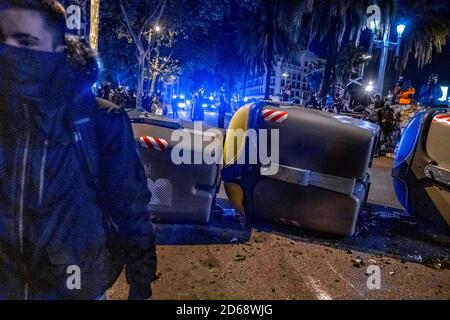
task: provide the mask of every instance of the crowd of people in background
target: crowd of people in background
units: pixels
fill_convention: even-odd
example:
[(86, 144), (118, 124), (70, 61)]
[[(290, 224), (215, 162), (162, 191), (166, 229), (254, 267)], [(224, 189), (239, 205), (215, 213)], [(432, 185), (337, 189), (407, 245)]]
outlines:
[(430, 77), (428, 82), (421, 87), (418, 95), (416, 90), (411, 81), (401, 77), (396, 83), (393, 89), (390, 99), (384, 99), (379, 95), (375, 95), (375, 99), (372, 111), (372, 117), (366, 110), (365, 114), (366, 120), (372, 121), (378, 123), (381, 129), (382, 133), (380, 144), (380, 154), (385, 154), (394, 153), (398, 142), (400, 138), (405, 119), (403, 113), (407, 112), (406, 123), (417, 112), (427, 108), (434, 108), (442, 105), (441, 99), (443, 95), (442, 89), (438, 83), (439, 79), (439, 75), (433, 74)]
[[(127, 110), (136, 108), (136, 104), (137, 98), (136, 92), (130, 90), (124, 86), (120, 85), (115, 88), (112, 86), (110, 82), (104, 82), (101, 86), (97, 88), (96, 93), (97, 97), (110, 101), (121, 108)], [(168, 109), (161, 94), (157, 93), (151, 96), (147, 95), (144, 95), (142, 101), (142, 107), (145, 111), (153, 113), (158, 115), (165, 116), (168, 114)]]
[(132, 92), (125, 87), (120, 85), (114, 88), (110, 82), (104, 82), (101, 86), (97, 87), (95, 93), (98, 98), (104, 99), (110, 101), (120, 107), (124, 109), (133, 109), (136, 105), (136, 93)]
[[(189, 119), (194, 122), (202, 122), (205, 118), (205, 102), (207, 101), (204, 86), (202, 86), (192, 93), (192, 100), (187, 100), (181, 99), (175, 95), (165, 100), (162, 94), (158, 92), (152, 95), (144, 94), (142, 101), (142, 107), (143, 111), (160, 116), (169, 116), (169, 106), (172, 111), (172, 117), (176, 119), (179, 118), (180, 103), (187, 104), (181, 101), (189, 101), (190, 107)], [(137, 99), (136, 92), (131, 91), (126, 87), (120, 85), (114, 88), (111, 83), (106, 81), (100, 86), (96, 87), (96, 97), (110, 101), (125, 110), (136, 109)], [(225, 116), (230, 108), (223, 86), (215, 95), (215, 99), (212, 103), (215, 107), (218, 113), (218, 128), (225, 128)]]
[[(443, 102), (439, 100), (443, 97), (443, 92), (439, 83), (439, 76), (434, 74), (429, 77), (429, 81), (422, 86), (418, 92), (411, 81), (401, 77), (395, 84), (393, 89), (385, 99), (380, 94), (373, 94), (367, 90), (362, 85), (362, 78), (357, 76), (348, 83), (344, 94), (328, 94), (323, 98), (319, 98), (317, 93), (313, 92), (310, 97), (306, 100), (305, 107), (320, 110), (336, 113), (340, 113), (344, 112), (354, 114), (359, 114), (362, 119), (377, 123), (380, 127), (382, 132), (379, 153), (384, 154), (394, 153), (396, 146), (401, 134), (402, 128), (402, 111), (412, 109), (416, 110), (408, 113), (409, 117), (413, 116), (416, 111), (425, 108), (432, 108), (441, 106)], [(287, 85), (283, 94), (283, 101), (290, 101), (289, 96), (289, 86)], [(421, 106), (417, 109), (416, 106)]]
[[(438, 100), (444, 95), (439, 84), (439, 76), (434, 73), (418, 92), (411, 81), (402, 77), (398, 80), (387, 98), (383, 98), (379, 95), (370, 93), (362, 87), (362, 78), (356, 75), (347, 85), (343, 93), (328, 94), (322, 98), (315, 92), (303, 103), (305, 107), (339, 114), (343, 112), (360, 113), (363, 119), (378, 123), (382, 130), (382, 152), (392, 153), (401, 131), (401, 116), (395, 112), (395, 106), (407, 106), (419, 103), (421, 105), (429, 107), (435, 107), (442, 103)], [(171, 107), (173, 118), (177, 119), (179, 115), (180, 104), (187, 105), (175, 95), (165, 99), (159, 92), (150, 96), (144, 95), (142, 101), (142, 108), (147, 112), (162, 116), (167, 116)], [(97, 90), (97, 96), (110, 101), (124, 109), (132, 109), (136, 107), (136, 93), (121, 85), (115, 88), (108, 82), (104, 82)], [(209, 106), (212, 102), (207, 99), (204, 86), (203, 85), (193, 92), (191, 100), (183, 100), (189, 102), (190, 108), (188, 116), (192, 122), (201, 122), (205, 120), (205, 106), (207, 101)], [(218, 114), (218, 128), (225, 128), (225, 115), (231, 108), (223, 87), (214, 94), (214, 109)], [(282, 101), (297, 103), (291, 96), (292, 90), (290, 83), (286, 83), (281, 96)], [(253, 99), (247, 102), (257, 101)], [(242, 101), (240, 106), (246, 103)]]

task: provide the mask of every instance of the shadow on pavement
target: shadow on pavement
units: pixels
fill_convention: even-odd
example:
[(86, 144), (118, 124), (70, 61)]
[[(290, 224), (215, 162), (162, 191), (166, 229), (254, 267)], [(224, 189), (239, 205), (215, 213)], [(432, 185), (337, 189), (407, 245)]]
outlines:
[(160, 224), (156, 225), (158, 245), (196, 245), (245, 243), (249, 241), (253, 232), (268, 232), (289, 238), (294, 241), (313, 243), (348, 251), (356, 251), (400, 258), (405, 261), (424, 263), (428, 260), (437, 261), (446, 261), (444, 268), (448, 268), (448, 261), (450, 257), (450, 236), (448, 231), (439, 230), (422, 222), (419, 222), (407, 215), (405, 211), (374, 205), (367, 205), (359, 218), (357, 235), (350, 237), (340, 238), (329, 234), (325, 234), (273, 223), (261, 221), (248, 221), (236, 214), (230, 209), (225, 201), (219, 199), (218, 204), (222, 209), (213, 210), (210, 225), (168, 225)]

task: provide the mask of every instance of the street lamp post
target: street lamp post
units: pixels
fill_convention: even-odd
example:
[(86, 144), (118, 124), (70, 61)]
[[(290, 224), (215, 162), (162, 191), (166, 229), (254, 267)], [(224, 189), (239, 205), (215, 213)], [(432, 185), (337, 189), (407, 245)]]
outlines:
[[(389, 50), (396, 48), (396, 56), (398, 60), (400, 56), (401, 42), (403, 33), (406, 27), (404, 24), (399, 24), (397, 27), (397, 42), (390, 42), (391, 24), (389, 20), (384, 27), (383, 40), (375, 40), (372, 42), (378, 46), (376, 47), (382, 48), (381, 60), (380, 61), (378, 76), (376, 87), (376, 92), (382, 96), (383, 92), (385, 74), (386, 70), (388, 54)], [(376, 25), (374, 23), (372, 31), (375, 32)]]
[(372, 58), (372, 56), (370, 55), (363, 55), (362, 57), (364, 61), (362, 64), (361, 69), (361, 79), (364, 79), (365, 67), (367, 59), (368, 60)]
[(388, 20), (385, 27), (384, 34), (382, 42), (382, 52), (381, 59), (379, 67), (378, 77), (377, 84), (376, 89), (377, 87), (377, 93), (379, 93), (381, 97), (383, 95), (382, 94), (384, 83), (385, 74), (387, 62), (388, 53), (389, 49), (389, 39), (391, 26), (389, 21)]
[(289, 75), (288, 73), (283, 73), (282, 76), (283, 76), (285, 81), (284, 83), (285, 87), (287, 83), (287, 77), (288, 79)]
[(281, 94), (284, 98), (284, 93), (287, 83), (287, 79), (289, 76), (289, 74), (285, 72), (285, 73), (282, 74), (282, 77), (284, 77), (284, 88), (281, 88)]
[(399, 24), (397, 27), (397, 32), (398, 38), (397, 49), (396, 56), (399, 57), (400, 55), (401, 43), (403, 34), (405, 30), (406, 26), (403, 24)]
[(400, 58), (401, 51), (402, 37), (406, 27), (404, 24), (399, 24), (397, 27), (397, 33), (398, 37), (396, 55), (397, 69), (398, 73), (396, 78), (399, 79), (401, 75), (402, 69), (401, 60), (401, 56)]

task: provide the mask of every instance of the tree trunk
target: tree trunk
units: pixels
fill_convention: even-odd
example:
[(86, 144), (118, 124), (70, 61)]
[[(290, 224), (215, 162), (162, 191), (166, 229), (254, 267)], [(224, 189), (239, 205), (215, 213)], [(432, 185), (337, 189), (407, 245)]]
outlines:
[[(149, 96), (152, 96), (155, 90), (156, 83), (158, 75), (159, 61), (160, 52), (159, 49), (159, 42), (156, 49), (155, 66), (155, 70), (156, 71), (152, 72), (152, 79), (151, 86), (149, 94)], [(149, 67), (151, 67), (151, 62), (149, 62)]]
[(139, 111), (140, 110), (142, 109), (142, 105), (144, 89), (145, 66), (145, 60), (146, 62), (145, 55), (143, 54), (139, 54), (139, 74), (137, 88), (137, 92), (136, 107)]
[(149, 93), (149, 96), (152, 96), (155, 90), (158, 74), (157, 72), (153, 72), (152, 74), (151, 85)]
[(273, 53), (274, 51), (273, 34), (269, 34), (268, 37), (268, 45), (265, 59), (266, 73), (265, 94), (264, 99), (269, 101), (270, 97), (270, 86), (272, 71)]
[(332, 74), (335, 67), (337, 54), (338, 41), (337, 32), (336, 34), (337, 26), (337, 20), (335, 20), (330, 30), (328, 44), (328, 55), (324, 72), (324, 75), (320, 92), (320, 97), (325, 97), (329, 92), (329, 88), (331, 84), (332, 80)]

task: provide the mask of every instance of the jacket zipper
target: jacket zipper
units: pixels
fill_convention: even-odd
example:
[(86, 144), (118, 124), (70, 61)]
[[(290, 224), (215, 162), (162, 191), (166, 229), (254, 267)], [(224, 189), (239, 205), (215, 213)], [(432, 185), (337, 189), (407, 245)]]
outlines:
[[(23, 239), (24, 235), (24, 208), (25, 194), (26, 180), (27, 166), (29, 154), (29, 149), (31, 136), (30, 129), (27, 127), (23, 157), (22, 163), (21, 178), (20, 190), (19, 205), (19, 235), (20, 253), (21, 259), (23, 259), (24, 251)], [(24, 300), (28, 300), (28, 283), (24, 274), (24, 292), (23, 294)], [(24, 104), (26, 123), (29, 123), (29, 116), (28, 105)], [(25, 272), (25, 267), (26, 266), (22, 265), (22, 272), (26, 273)]]
[(40, 178), (39, 189), (39, 206), (41, 206), (43, 202), (44, 187), (45, 175), (46, 166), (47, 156), (48, 146), (49, 142), (50, 141), (46, 140), (44, 142), (44, 149), (41, 162)]

